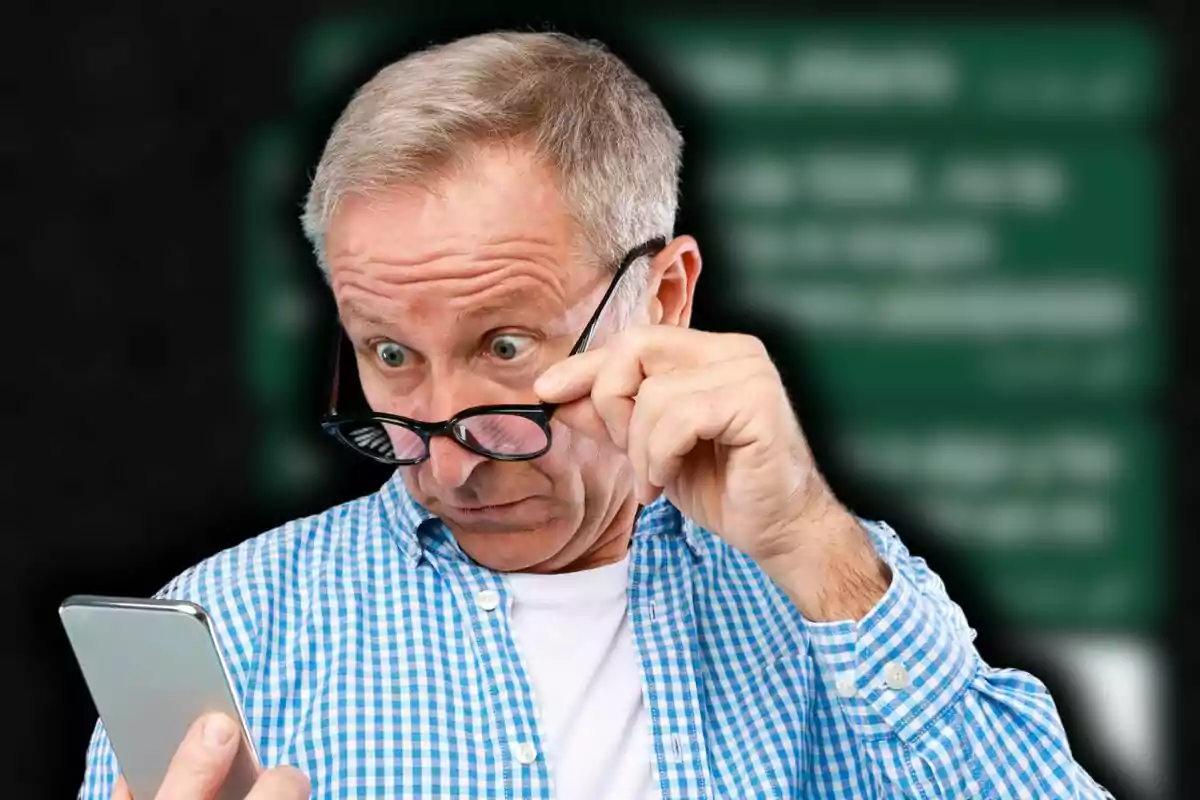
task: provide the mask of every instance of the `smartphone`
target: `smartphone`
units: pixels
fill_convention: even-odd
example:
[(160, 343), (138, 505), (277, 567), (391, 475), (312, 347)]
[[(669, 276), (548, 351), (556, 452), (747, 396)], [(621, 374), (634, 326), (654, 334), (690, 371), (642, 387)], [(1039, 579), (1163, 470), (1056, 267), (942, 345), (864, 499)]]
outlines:
[(135, 800), (152, 800), (158, 791), (173, 756), (194, 721), (207, 712), (221, 711), (241, 724), (241, 746), (217, 800), (244, 800), (259, 773), (259, 760), (205, 609), (188, 601), (75, 595), (60, 604), (61, 620), (124, 777)]

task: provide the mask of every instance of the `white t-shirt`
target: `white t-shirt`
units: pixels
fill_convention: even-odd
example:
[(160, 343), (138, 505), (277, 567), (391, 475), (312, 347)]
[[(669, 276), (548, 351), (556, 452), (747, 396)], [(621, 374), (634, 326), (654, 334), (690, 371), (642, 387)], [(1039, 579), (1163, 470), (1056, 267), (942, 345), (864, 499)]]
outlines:
[(513, 596), (511, 621), (516, 642), (532, 686), (540, 717), (540, 732), (557, 800), (657, 800), (660, 796), (653, 773), (649, 718), (643, 699), (639, 661), (628, 616), (627, 589), (630, 564), (628, 554), (623, 561), (580, 572), (546, 575), (511, 573), (505, 576)]

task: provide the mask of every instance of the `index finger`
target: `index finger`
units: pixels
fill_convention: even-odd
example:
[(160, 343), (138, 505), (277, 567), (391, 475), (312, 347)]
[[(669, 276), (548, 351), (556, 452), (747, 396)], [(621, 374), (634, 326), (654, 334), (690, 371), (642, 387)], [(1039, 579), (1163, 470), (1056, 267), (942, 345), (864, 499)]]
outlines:
[(606, 357), (603, 347), (567, 358), (563, 361), (553, 365), (540, 375), (534, 383), (534, 391), (543, 402), (561, 404), (572, 402), (589, 394), (593, 383)]
[(569, 358), (548, 368), (535, 382), (534, 390), (544, 402), (563, 403), (581, 398), (590, 392), (594, 381), (604, 365), (611, 359), (623, 360), (621, 387), (626, 396), (632, 396), (643, 378), (677, 369), (696, 367), (736, 346), (735, 337), (705, 332), (673, 325), (648, 325), (626, 329), (604, 345)]

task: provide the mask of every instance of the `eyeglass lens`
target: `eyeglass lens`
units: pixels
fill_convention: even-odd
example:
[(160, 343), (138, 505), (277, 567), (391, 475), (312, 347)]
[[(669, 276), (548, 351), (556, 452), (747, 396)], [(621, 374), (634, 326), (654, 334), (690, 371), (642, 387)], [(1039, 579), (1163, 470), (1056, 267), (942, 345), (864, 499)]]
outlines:
[[(461, 444), (478, 453), (506, 457), (535, 453), (544, 449), (548, 443), (545, 431), (535, 420), (514, 414), (482, 414), (464, 418), (453, 423), (450, 432)], [(383, 420), (371, 420), (358, 422), (345, 421), (339, 428), (339, 433), (348, 445), (375, 458), (399, 461), (417, 461), (427, 456), (427, 437), (400, 423)]]

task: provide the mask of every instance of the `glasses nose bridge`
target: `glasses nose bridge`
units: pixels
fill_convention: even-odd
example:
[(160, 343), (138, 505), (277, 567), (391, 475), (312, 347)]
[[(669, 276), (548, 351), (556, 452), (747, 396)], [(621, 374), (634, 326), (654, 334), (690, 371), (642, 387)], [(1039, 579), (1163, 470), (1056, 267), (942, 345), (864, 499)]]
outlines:
[(415, 426), (420, 434), (425, 439), (427, 447), (434, 438), (444, 436), (457, 439), (454, 430), (454, 426), (457, 422), (457, 417), (452, 417), (439, 422), (427, 422), (419, 423)]

